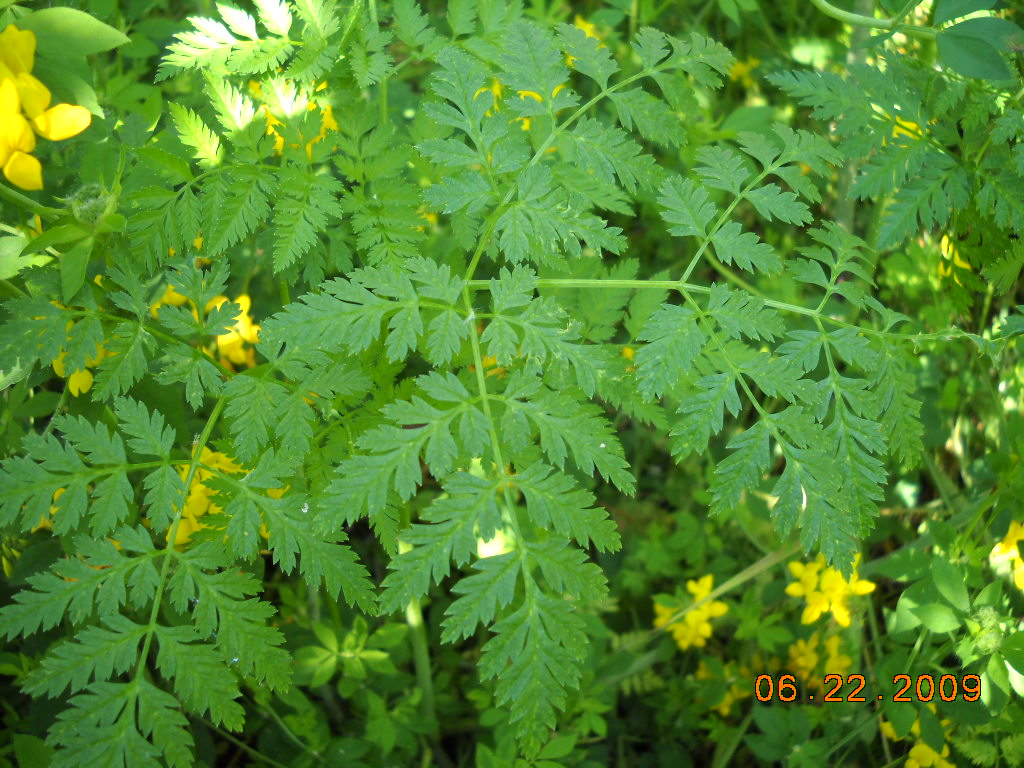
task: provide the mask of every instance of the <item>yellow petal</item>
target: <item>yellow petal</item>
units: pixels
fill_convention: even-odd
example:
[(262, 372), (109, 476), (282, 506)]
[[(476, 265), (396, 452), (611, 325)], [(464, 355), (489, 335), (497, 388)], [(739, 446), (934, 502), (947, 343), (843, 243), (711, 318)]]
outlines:
[(23, 72), (30, 73), (33, 67), (36, 44), (35, 34), (30, 30), (20, 30), (14, 25), (10, 23), (0, 35), (0, 61), (10, 69), (13, 74), (17, 75)]
[(33, 127), (37, 133), (47, 139), (54, 141), (60, 141), (77, 135), (86, 129), (91, 123), (91, 114), (85, 107), (67, 104), (58, 104), (34, 118)]
[(595, 24), (586, 20), (585, 18), (578, 14), (574, 17), (574, 25), (585, 33), (587, 37), (593, 38), (600, 41), (601, 39), (597, 33), (597, 29)]
[(2, 68), (2, 64), (0, 64), (0, 121), (4, 121), (7, 117), (17, 114), (20, 110), (20, 98), (17, 86), (17, 82), (15, 78)]
[(873, 592), (876, 587), (876, 583), (865, 580), (855, 580), (851, 585), (851, 591), (856, 595), (864, 595)]
[(54, 372), (61, 377), (65, 377), (65, 372), (64, 359), (67, 352), (62, 351), (58, 357), (52, 361), (52, 365)]
[(336, 131), (340, 130), (339, 125), (333, 115), (332, 107), (329, 105), (324, 108), (321, 123), (321, 130), (331, 130)]
[(22, 151), (14, 151), (3, 168), (4, 175), (11, 183), (20, 188), (29, 191), (41, 190), (43, 186), (41, 165), (38, 159)]
[(27, 117), (31, 119), (37, 117), (48, 108), (51, 100), (51, 94), (49, 90), (43, 83), (33, 76), (27, 73), (21, 73), (17, 78), (16, 84), (22, 108)]
[(95, 357), (87, 358), (86, 363), (87, 367), (92, 368), (96, 367), (103, 359), (107, 355), (107, 351), (105, 347), (101, 345), (96, 346), (97, 351)]
[(204, 309), (204, 313), (209, 313), (213, 309), (218, 307), (225, 302), (228, 301), (227, 297), (223, 295), (217, 295), (209, 300), (206, 305)]
[(72, 395), (76, 397), (90, 389), (93, 382), (93, 374), (87, 369), (83, 369), (75, 372), (68, 378), (68, 386)]

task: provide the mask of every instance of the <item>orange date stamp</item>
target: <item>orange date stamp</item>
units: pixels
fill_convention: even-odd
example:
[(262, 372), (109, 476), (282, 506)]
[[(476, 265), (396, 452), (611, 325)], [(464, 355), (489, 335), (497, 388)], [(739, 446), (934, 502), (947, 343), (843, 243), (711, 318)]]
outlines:
[(847, 702), (862, 703), (870, 700), (904, 702), (929, 702), (937, 698), (945, 702), (951, 702), (958, 699), (969, 702), (977, 702), (981, 697), (981, 678), (975, 674), (966, 674), (959, 677), (949, 674), (941, 675), (936, 682), (934, 675), (922, 674), (914, 678), (907, 674), (898, 674), (894, 676), (891, 687), (886, 683), (886, 690), (877, 694), (876, 700), (871, 692), (865, 692), (866, 680), (862, 674), (849, 674), (845, 678), (839, 674), (827, 674), (813, 689), (805, 683), (799, 684), (794, 675), (785, 673), (780, 675), (761, 674), (754, 680), (754, 694), (758, 701), (765, 703), (777, 701), (786, 703), (821, 701), (831, 703)]

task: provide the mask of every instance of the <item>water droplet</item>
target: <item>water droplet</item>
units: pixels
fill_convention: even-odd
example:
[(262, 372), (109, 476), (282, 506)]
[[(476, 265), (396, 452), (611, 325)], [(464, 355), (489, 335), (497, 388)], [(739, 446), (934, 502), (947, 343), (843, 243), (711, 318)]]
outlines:
[(301, 510), (302, 514), (308, 514), (309, 510), (309, 508), (308, 503), (303, 503)]
[(606, 448), (606, 443), (602, 442), (599, 445), (599, 447), (603, 449)]

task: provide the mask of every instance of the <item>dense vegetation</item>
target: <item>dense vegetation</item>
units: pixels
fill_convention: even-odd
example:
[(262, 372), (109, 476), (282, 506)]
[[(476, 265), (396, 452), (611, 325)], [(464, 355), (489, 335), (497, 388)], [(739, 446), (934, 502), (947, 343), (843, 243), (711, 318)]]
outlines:
[(228, 3), (95, 0), (53, 6), (0, 1), (0, 458), (2, 766), (261, 766), (1018, 766), (1024, 763), (1024, 378), (1021, 270), (1024, 265), (1024, 37), (1015, 8), (985, 0), (857, 0), (856, 7), (747, 0), (581, 2), (244, 0)]

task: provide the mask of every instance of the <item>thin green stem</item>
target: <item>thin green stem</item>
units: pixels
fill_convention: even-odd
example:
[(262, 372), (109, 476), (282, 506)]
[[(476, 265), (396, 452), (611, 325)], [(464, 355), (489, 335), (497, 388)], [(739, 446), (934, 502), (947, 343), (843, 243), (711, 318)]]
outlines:
[[(553, 144), (556, 138), (585, 113), (609, 94), (645, 76), (652, 74), (654, 70), (645, 70), (604, 89), (580, 107), (562, 123), (554, 127), (528, 162), (526, 168), (532, 167), (542, 158)], [(464, 279), (471, 288), (483, 287), (490, 284), (486, 281), (476, 281), (472, 279), (483, 253), (489, 243), (498, 221), (511, 201), (518, 187), (511, 185), (500, 202), (490, 215), (468, 266), (464, 274)], [(467, 308), (472, 309), (471, 305)]]
[(432, 724), (436, 736), (438, 726), (435, 705), (431, 663), (423, 614), (420, 602), (417, 598), (413, 598), (406, 607), (406, 622), (410, 629), (416, 681), (422, 695), (421, 712)]
[[(489, 427), (491, 446), (499, 473), (505, 473), (505, 462), (490, 405), (491, 396), (487, 388), (479, 334), (474, 323), (470, 322), (470, 338), (476, 379), (481, 405)], [(503, 488), (503, 498), (505, 509), (520, 549), (524, 540), (523, 535), (511, 496), (510, 484), (506, 482)], [(474, 317), (471, 294), (467, 283), (463, 290), (463, 301), (470, 318)], [(532, 595), (535, 585), (527, 573), (524, 577), (525, 588), (528, 595)]]
[(719, 259), (709, 252), (705, 257), (708, 262), (727, 280), (748, 293), (755, 295), (763, 299), (768, 300), (768, 296), (754, 286), (743, 279), (731, 269), (723, 264)]
[(293, 743), (303, 751), (315, 758), (321, 758), (321, 753), (317, 750), (311, 749), (307, 744), (302, 741), (280, 716), (272, 705), (264, 707), (260, 707), (260, 711), (268, 715), (288, 738)]
[(5, 279), (0, 281), (0, 289), (11, 298), (21, 298), (27, 295), (27, 294), (10, 281)]
[[(177, 510), (167, 538), (167, 545), (163, 551), (164, 562), (161, 569), (158, 587), (154, 596), (146, 634), (135, 671), (135, 680), (140, 679), (154, 638), (163, 594), (167, 586), (170, 567), (175, 551), (173, 545), (183, 517), (183, 507)], [(183, 484), (185, 497), (187, 497), (198, 468), (203, 448), (209, 440), (215, 425), (226, 404), (226, 399), (222, 396), (216, 403), (194, 448), (192, 459)]]
[(832, 5), (826, 0), (810, 0), (813, 5), (828, 16), (852, 26), (889, 30), (893, 29), (895, 22), (891, 19), (879, 19), (843, 10)]
[(720, 230), (739, 203), (746, 198), (747, 194), (757, 186), (771, 173), (778, 169), (776, 165), (770, 165), (754, 178), (740, 191), (734, 197), (728, 206), (722, 211), (710, 230), (704, 238), (702, 243), (687, 266), (680, 281), (687, 281), (716, 233)]
[(248, 754), (253, 759), (257, 761), (271, 766), (274, 768), (287, 768), (289, 767), (260, 752), (239, 739), (229, 732), (219, 727), (210, 721), (205, 719), (205, 724), (220, 735), (220, 736)]
[[(54, 409), (54, 414), (59, 414), (61, 411), (67, 398), (68, 392), (68, 388), (66, 384)], [(54, 429), (56, 421), (51, 417), (43, 430), (42, 434), (44, 437)]]
[(52, 208), (41, 204), (18, 192), (4, 184), (0, 184), (0, 197), (5, 198), (9, 201), (33, 213), (49, 217), (66, 215), (66, 211), (62, 209)]
[(811, 4), (830, 17), (852, 26), (884, 30), (901, 33), (910, 37), (915, 37), (921, 39), (934, 39), (939, 31), (935, 28), (901, 24), (902, 16), (890, 19), (880, 19), (851, 12), (838, 8), (825, 0), (811, 0)]
[[(414, 597), (407, 605), (405, 610), (406, 622), (410, 630), (410, 639), (416, 680), (422, 696), (420, 707), (421, 714), (432, 724), (432, 740), (435, 744), (439, 734), (435, 703), (431, 660), (423, 613), (419, 599)], [(408, 527), (411, 517), (408, 504), (401, 511), (402, 528)], [(411, 545), (399, 542), (399, 553), (411, 550)]]
[[(707, 286), (673, 280), (588, 279), (580, 278), (543, 278), (536, 281), (537, 288), (568, 288), (591, 289), (677, 290), (683, 293), (709, 294), (711, 289)], [(870, 335), (914, 342), (937, 340), (969, 339), (981, 341), (980, 337), (955, 327), (932, 333), (905, 334), (864, 327), (835, 318), (818, 310), (780, 301), (765, 299), (765, 305), (780, 310), (812, 317), (819, 317), (824, 321), (842, 327), (848, 327)], [(469, 280), (466, 285), (472, 289), (489, 288), (489, 280)]]
[(671, 624), (678, 622), (689, 612), (730, 592), (755, 578), (759, 575), (783, 561), (787, 560), (800, 550), (799, 544), (793, 544), (787, 547), (783, 547), (766, 555), (759, 560), (725, 581), (703, 599), (683, 608), (675, 614), (663, 625), (648, 632), (642, 642), (646, 642), (657, 634), (668, 630)]
[(716, 750), (715, 759), (712, 768), (724, 768), (729, 765), (733, 755), (739, 746), (745, 734), (753, 721), (754, 711), (752, 707), (740, 724), (732, 735), (725, 737), (729, 740), (720, 742), (719, 743), (721, 750)]

